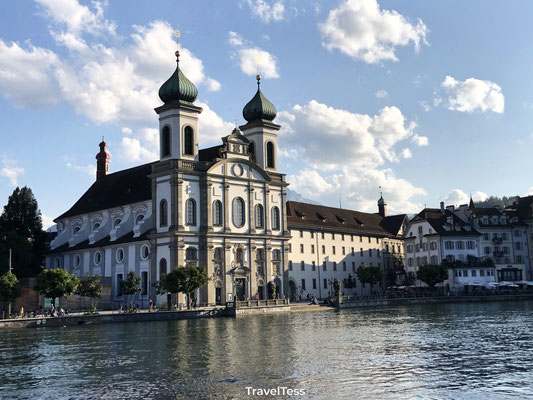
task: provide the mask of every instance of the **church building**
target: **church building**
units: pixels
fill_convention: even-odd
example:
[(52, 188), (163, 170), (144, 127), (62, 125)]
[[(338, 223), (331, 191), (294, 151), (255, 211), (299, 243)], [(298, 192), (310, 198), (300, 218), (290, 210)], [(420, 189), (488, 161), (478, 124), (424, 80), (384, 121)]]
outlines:
[(108, 288), (109, 298), (102, 301), (112, 307), (124, 300), (119, 283), (132, 270), (142, 278), (141, 291), (135, 301), (147, 305), (149, 298), (158, 303), (166, 301), (166, 297), (157, 295), (153, 284), (160, 280), (161, 275), (181, 266), (192, 265), (206, 268), (211, 281), (195, 293), (199, 304), (223, 304), (236, 298), (267, 298), (269, 285), (276, 286), (276, 293), (286, 293), (288, 285), (288, 243), (290, 236), (287, 226), (285, 174), (278, 172), (277, 134), (281, 126), (273, 123), (277, 111), (260, 90), (260, 76), (257, 77), (257, 92), (243, 109), (244, 124), (222, 139), (222, 144), (199, 150), (198, 141), (199, 137), (198, 122), (202, 109), (194, 104), (198, 91), (179, 68), (179, 52), (176, 52), (177, 66), (175, 72), (159, 89), (159, 96), (163, 104), (155, 109), (159, 120), (160, 160), (109, 174), (108, 167), (110, 158), (105, 142), (101, 141), (97, 161), (96, 180), (83, 196), (67, 211), (55, 219), (58, 233), (46, 258), (46, 268), (64, 268), (78, 276), (99, 275)]

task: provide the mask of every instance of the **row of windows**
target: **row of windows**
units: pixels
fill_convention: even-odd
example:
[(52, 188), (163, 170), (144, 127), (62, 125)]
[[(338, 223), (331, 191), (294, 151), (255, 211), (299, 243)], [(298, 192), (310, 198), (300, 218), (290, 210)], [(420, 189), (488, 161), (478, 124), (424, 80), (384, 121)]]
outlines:
[[(449, 250), (453, 250), (454, 248), (458, 250), (464, 250), (465, 248), (465, 241), (445, 241), (444, 243), (445, 249)], [(471, 250), (476, 248), (476, 244), (475, 241), (466, 241), (466, 249), (467, 249)]]
[[(149, 258), (150, 252), (148, 245), (142, 245), (140, 252), (140, 257), (142, 260), (146, 260)], [(115, 258), (117, 263), (121, 263), (124, 261), (124, 257), (125, 253), (123, 248), (118, 248), (115, 254)], [(94, 265), (99, 266), (102, 260), (102, 251), (96, 251), (93, 256), (93, 261)], [(73, 267), (78, 268), (81, 264), (81, 257), (79, 254), (75, 254), (73, 258)], [(62, 267), (61, 262), (61, 258), (57, 256), (54, 260), (54, 267), (58, 268)]]
[[(119, 226), (122, 222), (122, 218), (117, 218), (112, 222), (112, 227), (115, 228)], [(92, 226), (92, 232), (93, 232), (97, 231), (100, 227), (101, 226), (100, 222), (95, 222)], [(144, 214), (139, 214), (135, 219), (135, 223), (137, 224), (141, 222), (144, 218)], [(72, 230), (73, 235), (77, 234), (81, 229), (81, 226), (77, 225), (73, 227), (73, 232)]]
[[(301, 284), (300, 288), (304, 291), (307, 290), (306, 287), (306, 279), (301, 279)], [(326, 278), (324, 278), (323, 281), (323, 287), (324, 289), (328, 289), (328, 283), (331, 284), (331, 282)], [(317, 279), (313, 278), (312, 281), (312, 289), (317, 289)]]
[[(499, 235), (498, 233), (492, 233), (492, 239), (494, 240), (496, 239), (507, 240), (507, 233), (503, 232)], [(488, 233), (484, 233), (483, 236), (484, 240), (490, 240), (490, 234)], [(516, 231), (514, 232), (518, 232), (520, 231)]]
[[(163, 127), (162, 133), (161, 154), (161, 158), (166, 157), (171, 155), (171, 131), (169, 125)], [(188, 155), (194, 155), (194, 132), (192, 127), (186, 126), (184, 129), (184, 141), (183, 154)]]
[[(484, 254), (486, 254), (487, 255), (492, 253), (492, 252), (496, 253), (509, 254), (509, 247), (505, 246), (502, 247), (496, 246), (492, 249), (491, 247), (487, 246), (485, 247), (484, 248)], [(519, 250), (522, 248), (520, 247), (516, 249)]]
[[(479, 270), (473, 269), (471, 270), (470, 271), (470, 276), (473, 277), (477, 277), (479, 273), (479, 277), (492, 276), (494, 276), (494, 269), (481, 269)], [(454, 271), (454, 277), (468, 277), (469, 275), (469, 269), (465, 269), (461, 270), (457, 269), (455, 270)]]
[[(412, 258), (408, 258), (407, 263), (408, 261), (408, 266), (411, 267), (415, 264), (417, 267), (423, 265), (427, 265), (428, 263), (428, 257), (424, 256), (425, 257), (416, 257), (416, 259)], [(438, 257), (434, 255), (429, 258), (430, 263), (433, 264), (438, 264)]]
[[(381, 257), (381, 253), (380, 249), (372, 249), (368, 249), (368, 256), (373, 257), (373, 250), (374, 250), (377, 257)], [(313, 254), (315, 253), (315, 245), (311, 243), (310, 248), (310, 253)], [(300, 253), (305, 253), (305, 248), (304, 244), (300, 244)], [(322, 244), (321, 250), (322, 254), (326, 254), (326, 246)], [(346, 255), (346, 246), (341, 246), (342, 255)], [(351, 255), (355, 257), (355, 248), (351, 246)], [(359, 252), (360, 256), (364, 256), (364, 249), (360, 248)], [(335, 255), (336, 253), (336, 246), (332, 246), (332, 254)], [(291, 252), (293, 247), (289, 243), (289, 252)]]
[[(240, 197), (236, 197), (232, 202), (233, 218), (233, 223), (236, 227), (240, 227), (244, 226), (246, 219), (245, 201)], [(193, 199), (187, 199), (185, 206), (185, 221), (186, 225), (193, 226), (197, 226), (197, 214), (196, 201)], [(222, 202), (218, 200), (213, 202), (213, 211), (212, 220), (214, 226), (222, 226), (223, 220)], [(254, 219), (256, 228), (264, 228), (265, 222), (264, 210), (263, 205), (259, 204), (255, 206), (255, 215)], [(166, 227), (168, 224), (168, 203), (164, 198), (160, 203), (160, 227)], [(280, 230), (280, 209), (276, 206), (271, 209), (272, 230)]]
[[(343, 233), (339, 234), (331, 233), (331, 240), (336, 240), (339, 236), (341, 241), (345, 241), (345, 237), (350, 237), (350, 241), (354, 242), (354, 237), (358, 236), (357, 235), (349, 234), (345, 234)], [(299, 230), (299, 237), (302, 238), (304, 237), (304, 230)], [(309, 231), (310, 235), (310, 239), (315, 237), (315, 232), (313, 231)], [(326, 232), (320, 232), (321, 238), (321, 239), (325, 239)], [(359, 242), (363, 242), (363, 237), (365, 236), (359, 235)], [(370, 237), (367, 237), (368, 243), (372, 243), (372, 237), (368, 236)], [(375, 243), (379, 244), (379, 238), (375, 237)]]

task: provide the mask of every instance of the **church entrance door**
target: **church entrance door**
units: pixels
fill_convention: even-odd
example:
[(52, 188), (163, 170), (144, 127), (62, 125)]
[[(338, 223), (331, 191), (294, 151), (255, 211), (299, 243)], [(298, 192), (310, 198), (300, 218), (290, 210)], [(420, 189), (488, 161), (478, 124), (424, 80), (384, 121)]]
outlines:
[(243, 278), (236, 278), (235, 281), (235, 295), (237, 300), (244, 301), (245, 295), (245, 279)]

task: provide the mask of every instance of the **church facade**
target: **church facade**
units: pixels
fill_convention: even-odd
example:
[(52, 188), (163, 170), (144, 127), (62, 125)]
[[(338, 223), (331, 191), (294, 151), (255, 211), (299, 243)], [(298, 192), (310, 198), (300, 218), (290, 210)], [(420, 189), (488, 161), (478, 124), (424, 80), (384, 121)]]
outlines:
[(222, 139), (222, 144), (204, 149), (198, 147), (198, 119), (203, 109), (194, 104), (198, 90), (184, 75), (179, 67), (178, 51), (176, 72), (160, 87), (159, 94), (163, 104), (155, 109), (159, 117), (160, 145), (160, 160), (111, 174), (108, 173), (109, 155), (103, 140), (97, 157), (97, 180), (67, 212), (57, 218), (58, 233), (46, 258), (46, 268), (64, 268), (78, 276), (99, 275), (110, 287), (110, 307), (125, 300), (120, 291), (120, 282), (132, 270), (141, 277), (141, 292), (135, 301), (146, 304), (150, 298), (157, 303), (167, 300), (164, 296), (157, 295), (154, 285), (162, 275), (180, 266), (193, 265), (206, 268), (211, 281), (195, 293), (199, 304), (223, 304), (236, 298), (267, 298), (269, 284), (280, 294), (287, 292), (288, 278), (287, 272), (289, 231), (287, 227), (285, 175), (277, 171), (277, 136), (280, 126), (274, 123), (276, 109), (261, 92), (259, 75), (257, 92), (243, 109), (244, 124)]

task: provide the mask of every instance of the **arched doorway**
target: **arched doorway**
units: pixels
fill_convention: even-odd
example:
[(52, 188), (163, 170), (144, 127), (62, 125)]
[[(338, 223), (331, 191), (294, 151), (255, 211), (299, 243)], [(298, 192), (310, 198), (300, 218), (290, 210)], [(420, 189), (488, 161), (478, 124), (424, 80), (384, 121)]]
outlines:
[(290, 302), (295, 301), (297, 294), (297, 287), (294, 281), (293, 280), (289, 280), (289, 299), (292, 301)]
[(275, 286), (276, 294), (276, 298), (280, 298), (282, 293), (281, 290), (281, 281), (279, 277), (276, 277), (273, 282)]

